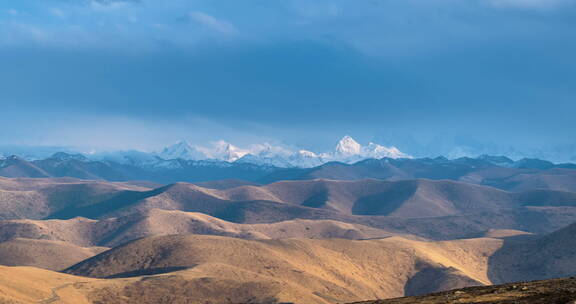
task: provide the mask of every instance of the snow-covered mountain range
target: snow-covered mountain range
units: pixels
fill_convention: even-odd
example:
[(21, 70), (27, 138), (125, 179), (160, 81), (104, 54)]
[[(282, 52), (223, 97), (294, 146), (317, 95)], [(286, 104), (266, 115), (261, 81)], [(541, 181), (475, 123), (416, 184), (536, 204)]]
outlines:
[(208, 146), (203, 146), (193, 145), (185, 141), (182, 141), (161, 150), (156, 156), (165, 159), (204, 160), (215, 160), (229, 162), (249, 163), (261, 165), (270, 165), (278, 167), (314, 167), (330, 161), (338, 161), (348, 163), (356, 162), (363, 159), (372, 158), (411, 158), (411, 156), (402, 152), (395, 147), (387, 147), (373, 143), (368, 143), (365, 147), (349, 136), (344, 136), (336, 145), (333, 150), (321, 153), (317, 153), (306, 150), (292, 150), (286, 147), (276, 146), (267, 143), (261, 144), (257, 144), (244, 148), (237, 147), (230, 143), (223, 141), (217, 141)]
[(217, 167), (224, 168), (239, 164), (244, 165), (270, 166), (284, 168), (309, 168), (318, 166), (328, 162), (337, 161), (351, 164), (366, 159), (387, 159), (436, 157), (441, 154), (449, 159), (457, 159), (462, 157), (475, 158), (485, 155), (501, 155), (513, 160), (530, 159), (541, 159), (559, 163), (576, 163), (576, 155), (572, 151), (576, 151), (576, 144), (554, 147), (546, 149), (533, 149), (532, 153), (524, 154), (512, 149), (503, 150), (497, 148), (493, 154), (490, 149), (476, 149), (459, 146), (441, 153), (426, 153), (416, 151), (414, 155), (410, 155), (401, 151), (392, 145), (388, 147), (374, 143), (361, 144), (349, 136), (344, 136), (331, 150), (322, 152), (316, 152), (280, 145), (265, 143), (254, 144), (240, 147), (228, 142), (221, 140), (202, 145), (197, 145), (184, 141), (153, 151), (126, 150), (105, 152), (84, 152), (64, 147), (54, 147), (0, 146), (0, 160), (14, 155), (29, 161), (46, 159), (63, 152), (68, 155), (81, 155), (87, 161), (105, 161), (134, 166), (147, 169), (158, 169), (179, 168), (188, 164), (203, 167)]

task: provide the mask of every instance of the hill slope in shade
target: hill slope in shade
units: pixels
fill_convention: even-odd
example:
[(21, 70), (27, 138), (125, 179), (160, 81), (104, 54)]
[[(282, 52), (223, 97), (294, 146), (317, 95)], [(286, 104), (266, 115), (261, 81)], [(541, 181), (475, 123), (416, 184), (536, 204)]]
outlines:
[[(70, 179), (0, 179), (0, 218), (11, 219), (29, 218), (34, 219), (68, 219), (82, 217), (101, 220), (120, 217), (125, 221), (136, 221), (153, 209), (173, 210), (202, 213), (230, 222), (251, 224), (268, 223), (298, 219), (319, 220), (329, 220), (364, 225), (394, 233), (409, 234), (435, 239), (449, 239), (473, 236), (490, 229), (512, 229), (538, 233), (547, 233), (576, 221), (576, 193), (543, 190), (512, 193), (489, 187), (451, 181), (411, 180), (393, 182), (376, 180), (342, 181), (319, 180), (301, 181), (285, 181), (262, 186), (243, 186), (220, 190), (205, 188), (192, 184), (180, 183), (152, 189), (140, 184), (85, 181)], [(109, 223), (102, 221), (91, 243), (82, 243), (82, 246), (108, 244), (97, 236), (114, 238), (115, 232), (125, 223), (110, 219)], [(79, 234), (90, 234), (91, 227), (96, 227), (85, 220), (75, 224)], [(87, 238), (70, 234), (69, 238)], [(42, 235), (42, 231), (30, 232)]]
[(84, 218), (76, 218), (68, 220), (14, 220), (0, 221), (0, 242), (16, 238), (39, 239), (45, 239), (65, 242), (79, 246), (102, 246), (113, 247), (138, 238), (157, 235), (180, 234), (196, 234), (229, 236), (247, 239), (317, 238), (369, 239), (386, 237), (395, 234), (387, 231), (357, 224), (352, 224), (329, 220), (294, 220), (265, 224), (241, 224), (224, 221), (201, 213), (191, 213), (173, 210), (153, 209), (147, 212), (122, 217), (99, 220), (92, 220)]
[[(256, 201), (282, 203), (285, 207), (296, 206), (328, 211), (346, 215), (381, 215), (413, 218), (441, 216), (487, 212), (493, 212), (520, 207), (525, 197), (493, 188), (450, 181), (416, 180), (390, 182), (375, 180), (347, 181), (313, 180), (305, 181), (280, 182), (262, 186), (243, 186), (222, 190), (204, 188), (191, 184), (179, 183), (145, 192), (135, 193), (119, 193), (128, 195), (118, 196), (92, 204), (84, 204), (65, 209), (51, 216), (59, 218), (81, 216), (93, 218), (115, 216), (129, 213), (133, 210), (144, 210), (154, 208), (179, 210), (212, 214), (225, 213), (231, 203)], [(556, 196), (548, 195), (539, 200), (539, 205), (549, 205), (560, 199)]]
[(565, 228), (548, 235), (544, 237), (527, 241), (517, 240), (509, 240), (505, 242), (504, 246), (493, 255), (490, 259), (490, 263), (499, 266), (491, 268), (490, 275), (493, 281), (498, 283), (505, 282), (527, 280), (533, 280), (571, 276), (576, 275), (576, 223)]

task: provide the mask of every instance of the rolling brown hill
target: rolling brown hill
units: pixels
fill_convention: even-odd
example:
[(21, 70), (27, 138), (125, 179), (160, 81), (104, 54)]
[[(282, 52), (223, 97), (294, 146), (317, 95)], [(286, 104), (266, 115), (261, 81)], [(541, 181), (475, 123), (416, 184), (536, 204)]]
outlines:
[[(268, 223), (245, 224), (229, 222), (200, 213), (193, 213), (171, 210), (153, 209), (116, 218), (108, 218), (97, 220), (78, 218), (67, 220), (10, 220), (0, 221), (0, 242), (16, 238), (44, 239), (64, 241), (80, 246), (100, 246), (113, 247), (136, 238), (157, 235), (187, 233), (230, 236), (249, 239), (286, 238), (323, 238), (336, 237), (350, 239), (365, 239), (393, 235), (416, 236), (432, 239), (444, 239), (482, 237), (503, 237), (527, 233), (521, 229), (543, 233), (552, 227), (567, 226), (575, 215), (569, 210), (560, 207), (550, 209), (538, 210), (522, 209), (518, 213), (498, 214), (487, 214), (479, 216), (461, 216), (408, 219), (393, 217), (339, 216), (343, 221), (312, 219), (299, 219)], [(501, 229), (493, 229), (489, 227), (502, 227), (506, 228), (511, 226), (517, 230)]]
[(561, 205), (572, 204), (576, 198), (576, 194), (567, 192), (539, 191), (526, 192), (519, 195), (487, 187), (451, 181), (417, 180), (398, 181), (394, 182), (377, 180), (343, 181), (322, 180), (300, 181), (285, 181), (262, 186), (240, 186), (222, 190), (206, 188), (191, 184), (179, 183), (151, 190), (137, 185), (66, 179), (0, 179), (1, 202), (6, 208), (4, 218), (24, 217), (15, 210), (10, 215), (11, 201), (24, 201), (36, 204), (28, 207), (31, 214), (25, 217), (34, 218), (42, 215), (60, 217), (72, 214), (94, 218), (108, 215), (136, 205), (136, 209), (162, 208), (189, 211), (215, 210), (229, 202), (266, 201), (332, 211), (349, 215), (382, 215), (415, 218), (498, 211), (517, 207), (525, 202), (538, 205)]
[(344, 214), (363, 215), (383, 215), (405, 217), (425, 217), (442, 216), (483, 211), (493, 211), (505, 208), (511, 208), (515, 206), (514, 199), (507, 193), (496, 189), (448, 181), (416, 180), (399, 181), (393, 182), (377, 180), (345, 181), (320, 180), (310, 181), (283, 181), (259, 187), (238, 187), (219, 194), (229, 199), (240, 200), (267, 200), (336, 211)]
[(284, 205), (324, 210), (345, 215), (371, 215), (392, 216), (412, 218), (442, 216), (483, 212), (492, 212), (519, 207), (521, 203), (515, 194), (488, 187), (448, 181), (417, 180), (390, 182), (377, 180), (344, 181), (313, 180), (280, 182), (262, 186), (244, 186), (223, 190), (203, 188), (192, 184), (179, 183), (141, 193), (123, 197), (121, 202), (117, 202), (120, 197), (94, 204), (86, 204), (57, 213), (55, 217), (65, 217), (71, 214), (93, 218), (114, 216), (155, 208), (207, 213), (213, 215), (227, 212), (231, 203), (259, 201), (279, 203)]
[(62, 241), (79, 246), (100, 246), (113, 247), (138, 238), (157, 235), (183, 234), (221, 235), (249, 239), (319, 238), (332, 238), (361, 239), (380, 238), (398, 234), (379, 229), (357, 224), (353, 224), (329, 220), (304, 220), (300, 219), (264, 224), (241, 224), (224, 221), (201, 213), (191, 213), (174, 210), (153, 209), (146, 212), (123, 217), (98, 220), (94, 220), (83, 218), (76, 218), (68, 220), (10, 220), (0, 221), (0, 242), (6, 241), (16, 238)]
[(149, 188), (128, 183), (117, 183), (98, 181), (88, 181), (68, 178), (52, 179), (41, 179), (19, 178), (14, 179), (4, 178), (0, 178), (0, 219), (20, 219), (24, 218), (39, 219), (47, 217), (55, 212), (73, 206), (85, 204), (92, 204), (109, 199), (120, 194), (149, 190)]
[[(232, 270), (239, 281), (245, 282), (246, 278), (281, 280), (281, 285), (298, 286), (294, 292), (307, 291), (302, 295), (293, 294), (287, 298), (276, 296), (279, 300), (300, 303), (317, 303), (318, 298), (329, 303), (352, 301), (353, 297), (369, 299), (371, 294), (384, 294), (373, 298), (388, 298), (400, 293), (404, 295), (415, 295), (470, 286), (575, 276), (576, 254), (574, 240), (575, 224), (543, 237), (517, 238), (513, 237), (483, 238), (436, 242), (412, 240), (396, 237), (374, 240), (362, 240), (358, 241), (337, 239), (313, 240), (298, 239), (251, 241), (223, 237), (174, 235), (141, 239), (105, 252), (71, 267), (67, 272), (90, 277), (120, 277), (169, 272), (180, 273), (185, 277), (193, 273), (198, 276), (215, 277)], [(299, 298), (309, 292), (315, 296)]]
[(207, 189), (191, 184), (179, 183), (145, 192), (133, 193), (96, 204), (66, 209), (64, 213), (54, 214), (58, 218), (69, 218), (75, 216), (98, 218), (125, 216), (154, 209), (178, 210), (203, 213), (225, 220), (238, 223), (269, 223), (297, 219), (328, 219), (371, 226), (388, 231), (412, 234), (427, 238), (440, 239), (459, 238), (491, 229), (513, 229), (539, 233), (547, 233), (576, 221), (576, 208), (566, 200), (567, 195), (536, 195), (542, 199), (530, 200), (530, 196), (502, 191), (493, 188), (450, 181), (423, 180), (390, 182), (377, 180), (343, 181), (314, 180), (310, 181), (300, 181), (280, 182), (258, 187), (244, 186), (225, 190)]
[[(431, 279), (436, 279), (438, 288), (451, 288), (490, 283), (487, 274), (487, 258), (502, 245), (502, 241), (497, 239), (480, 239), (438, 242), (424, 242), (394, 237), (385, 239), (356, 241), (339, 239), (312, 240), (308, 239), (267, 240), (259, 241), (213, 236), (173, 235), (141, 239), (113, 249), (71, 267), (66, 272), (77, 275), (95, 277), (129, 277), (154, 274), (169, 273), (190, 281), (208, 277), (214, 281), (204, 282), (207, 289), (225, 279), (248, 285), (256, 283), (277, 287), (266, 290), (275, 292), (271, 295), (282, 302), (310, 303), (332, 303), (382, 297), (392, 297), (415, 291)], [(108, 290), (109, 299), (113, 304), (115, 298), (121, 298), (126, 289)], [(261, 291), (243, 290), (252, 293), (256, 297), (262, 297)]]
[[(0, 219), (69, 219), (80, 217), (109, 221), (101, 221), (96, 235), (114, 237), (115, 232), (131, 218), (135, 220), (146, 215), (152, 209), (174, 210), (202, 213), (230, 222), (251, 224), (270, 223), (297, 219), (328, 220), (364, 225), (394, 233), (410, 234), (433, 239), (452, 239), (477, 235), (491, 229), (513, 229), (536, 233), (547, 233), (576, 221), (576, 194), (569, 192), (536, 190), (519, 193), (508, 192), (489, 187), (451, 181), (420, 180), (392, 181), (371, 180), (349, 181), (313, 180), (305, 181), (285, 181), (262, 186), (242, 186), (219, 190), (206, 188), (191, 184), (179, 183), (153, 189), (147, 188), (148, 184), (116, 183), (70, 179), (1, 179), (0, 180)], [(109, 245), (95, 236), (92, 241), (81, 245)], [(92, 233), (84, 230), (89, 228), (79, 228), (79, 233)], [(91, 227), (95, 225), (82, 224), (77, 226)], [(110, 218), (125, 218), (121, 222)]]
[[(263, 304), (284, 303), (344, 303), (408, 296), (470, 286), (485, 285), (516, 279), (523, 281), (543, 276), (552, 277), (576, 274), (574, 267), (576, 255), (572, 255), (574, 225), (542, 237), (519, 238), (493, 231), (498, 238), (482, 238), (435, 242), (414, 240), (397, 237), (368, 240), (321, 239), (246, 240), (221, 236), (173, 235), (143, 238), (117, 247), (87, 259), (65, 270), (73, 276), (31, 268), (11, 267), (0, 267), (0, 297), (30, 303), (57, 296), (64, 303), (259, 303)], [(468, 288), (457, 292), (446, 292), (429, 296), (362, 302), (360, 303), (432, 303), (477, 303), (472, 299), (481, 299), (493, 303), (550, 303), (546, 299), (567, 300), (566, 296), (574, 296), (574, 288), (565, 279), (548, 282), (539, 282)], [(507, 278), (501, 275), (511, 270), (515, 270)]]
[(103, 247), (96, 247), (86, 248), (77, 246), (66, 242), (47, 240), (17, 239), (13, 239), (9, 241), (0, 242), (0, 265), (11, 266), (33, 266), (46, 269), (55, 270), (61, 270), (73, 265), (108, 249)]
[(300, 239), (249, 241), (223, 237), (174, 235), (141, 239), (105, 252), (71, 267), (66, 271), (78, 275), (97, 277), (121, 277), (155, 273), (172, 272), (210, 277), (221, 276), (232, 270), (240, 281), (245, 282), (246, 278), (263, 278), (274, 280), (282, 280), (280, 284), (299, 285), (295, 290), (302, 292), (307, 290), (316, 297), (291, 297), (278, 299), (298, 303), (315, 303), (318, 297), (329, 303), (348, 301), (354, 297), (368, 299), (371, 294), (385, 294), (374, 298), (390, 298), (396, 294), (415, 295), (470, 286), (572, 276), (576, 274), (576, 253), (573, 235), (576, 224), (542, 237), (516, 238), (512, 237), (496, 238), (483, 238), (436, 242), (412, 240), (396, 237), (374, 240), (362, 240), (358, 241), (337, 239), (322, 240)]

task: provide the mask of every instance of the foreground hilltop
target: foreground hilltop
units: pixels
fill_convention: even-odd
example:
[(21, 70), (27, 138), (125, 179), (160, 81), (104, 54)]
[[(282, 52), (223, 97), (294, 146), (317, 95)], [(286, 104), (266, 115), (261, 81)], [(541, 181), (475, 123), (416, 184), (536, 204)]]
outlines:
[(473, 287), (432, 294), (423, 296), (371, 301), (357, 302), (351, 304), (447, 304), (451, 303), (472, 304), (482, 303), (489, 304), (571, 304), (576, 302), (576, 278), (569, 278), (538, 281), (482, 287)]
[[(73, 276), (32, 268), (0, 267), (0, 295), (7, 295), (24, 303), (34, 303), (50, 297), (53, 289), (64, 303), (258, 303), (265, 304), (280, 303), (327, 304), (351, 302), (366, 299), (404, 296), (406, 285), (421, 286), (428, 277), (419, 273), (433, 272), (439, 281), (438, 288), (447, 289), (475, 285), (491, 284), (487, 274), (487, 257), (499, 247), (502, 241), (494, 239), (482, 239), (441, 242), (423, 242), (394, 237), (385, 239), (356, 241), (339, 239), (327, 239), (245, 240), (227, 237), (188, 235), (174, 235), (145, 238), (120, 246), (86, 260), (65, 271)], [(38, 296), (30, 296), (36, 288)]]
[[(334, 304), (420, 295), (459, 288), (570, 276), (576, 274), (576, 241), (573, 237), (576, 225), (572, 225), (556, 232), (542, 237), (502, 234), (491, 231), (487, 235), (500, 236), (435, 242), (403, 238), (396, 236), (381, 239), (363, 240), (329, 239), (280, 239), (248, 240), (230, 237), (201, 235), (171, 235), (147, 237), (118, 246), (87, 259), (65, 270), (67, 274), (34, 268), (0, 267), (0, 297), (13, 300), (7, 303), (35, 303), (58, 296), (61, 303), (194, 303), (261, 303)], [(506, 287), (495, 293), (494, 300), (502, 301)], [(420, 303), (446, 303), (446, 294), (451, 298), (454, 294), (444, 293), (438, 301)], [(483, 288), (462, 292), (483, 294)], [(509, 287), (519, 292), (516, 296), (523, 296), (526, 290)], [(457, 296), (464, 298), (465, 294), (458, 292)], [(525, 302), (530, 303), (556, 303), (552, 302)]]

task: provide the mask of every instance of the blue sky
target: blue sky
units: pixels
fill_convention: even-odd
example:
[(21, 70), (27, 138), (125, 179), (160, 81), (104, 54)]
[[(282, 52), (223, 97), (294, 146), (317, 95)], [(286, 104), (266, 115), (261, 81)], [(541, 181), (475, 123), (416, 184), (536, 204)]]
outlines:
[(576, 102), (576, 1), (572, 0), (252, 0), (225, 1), (175, 0), (106, 1), (84, 0), (21, 0), (0, 2), (0, 102), (5, 115), (0, 122), (0, 144), (59, 145), (113, 149), (137, 148), (150, 149), (182, 139), (201, 142), (223, 138), (240, 144), (264, 140), (320, 150), (332, 145), (341, 135), (350, 134), (362, 141), (377, 141), (419, 155), (447, 153), (463, 147), (502, 154), (511, 147), (524, 151), (551, 148), (568, 150), (575, 141), (574, 126)]

